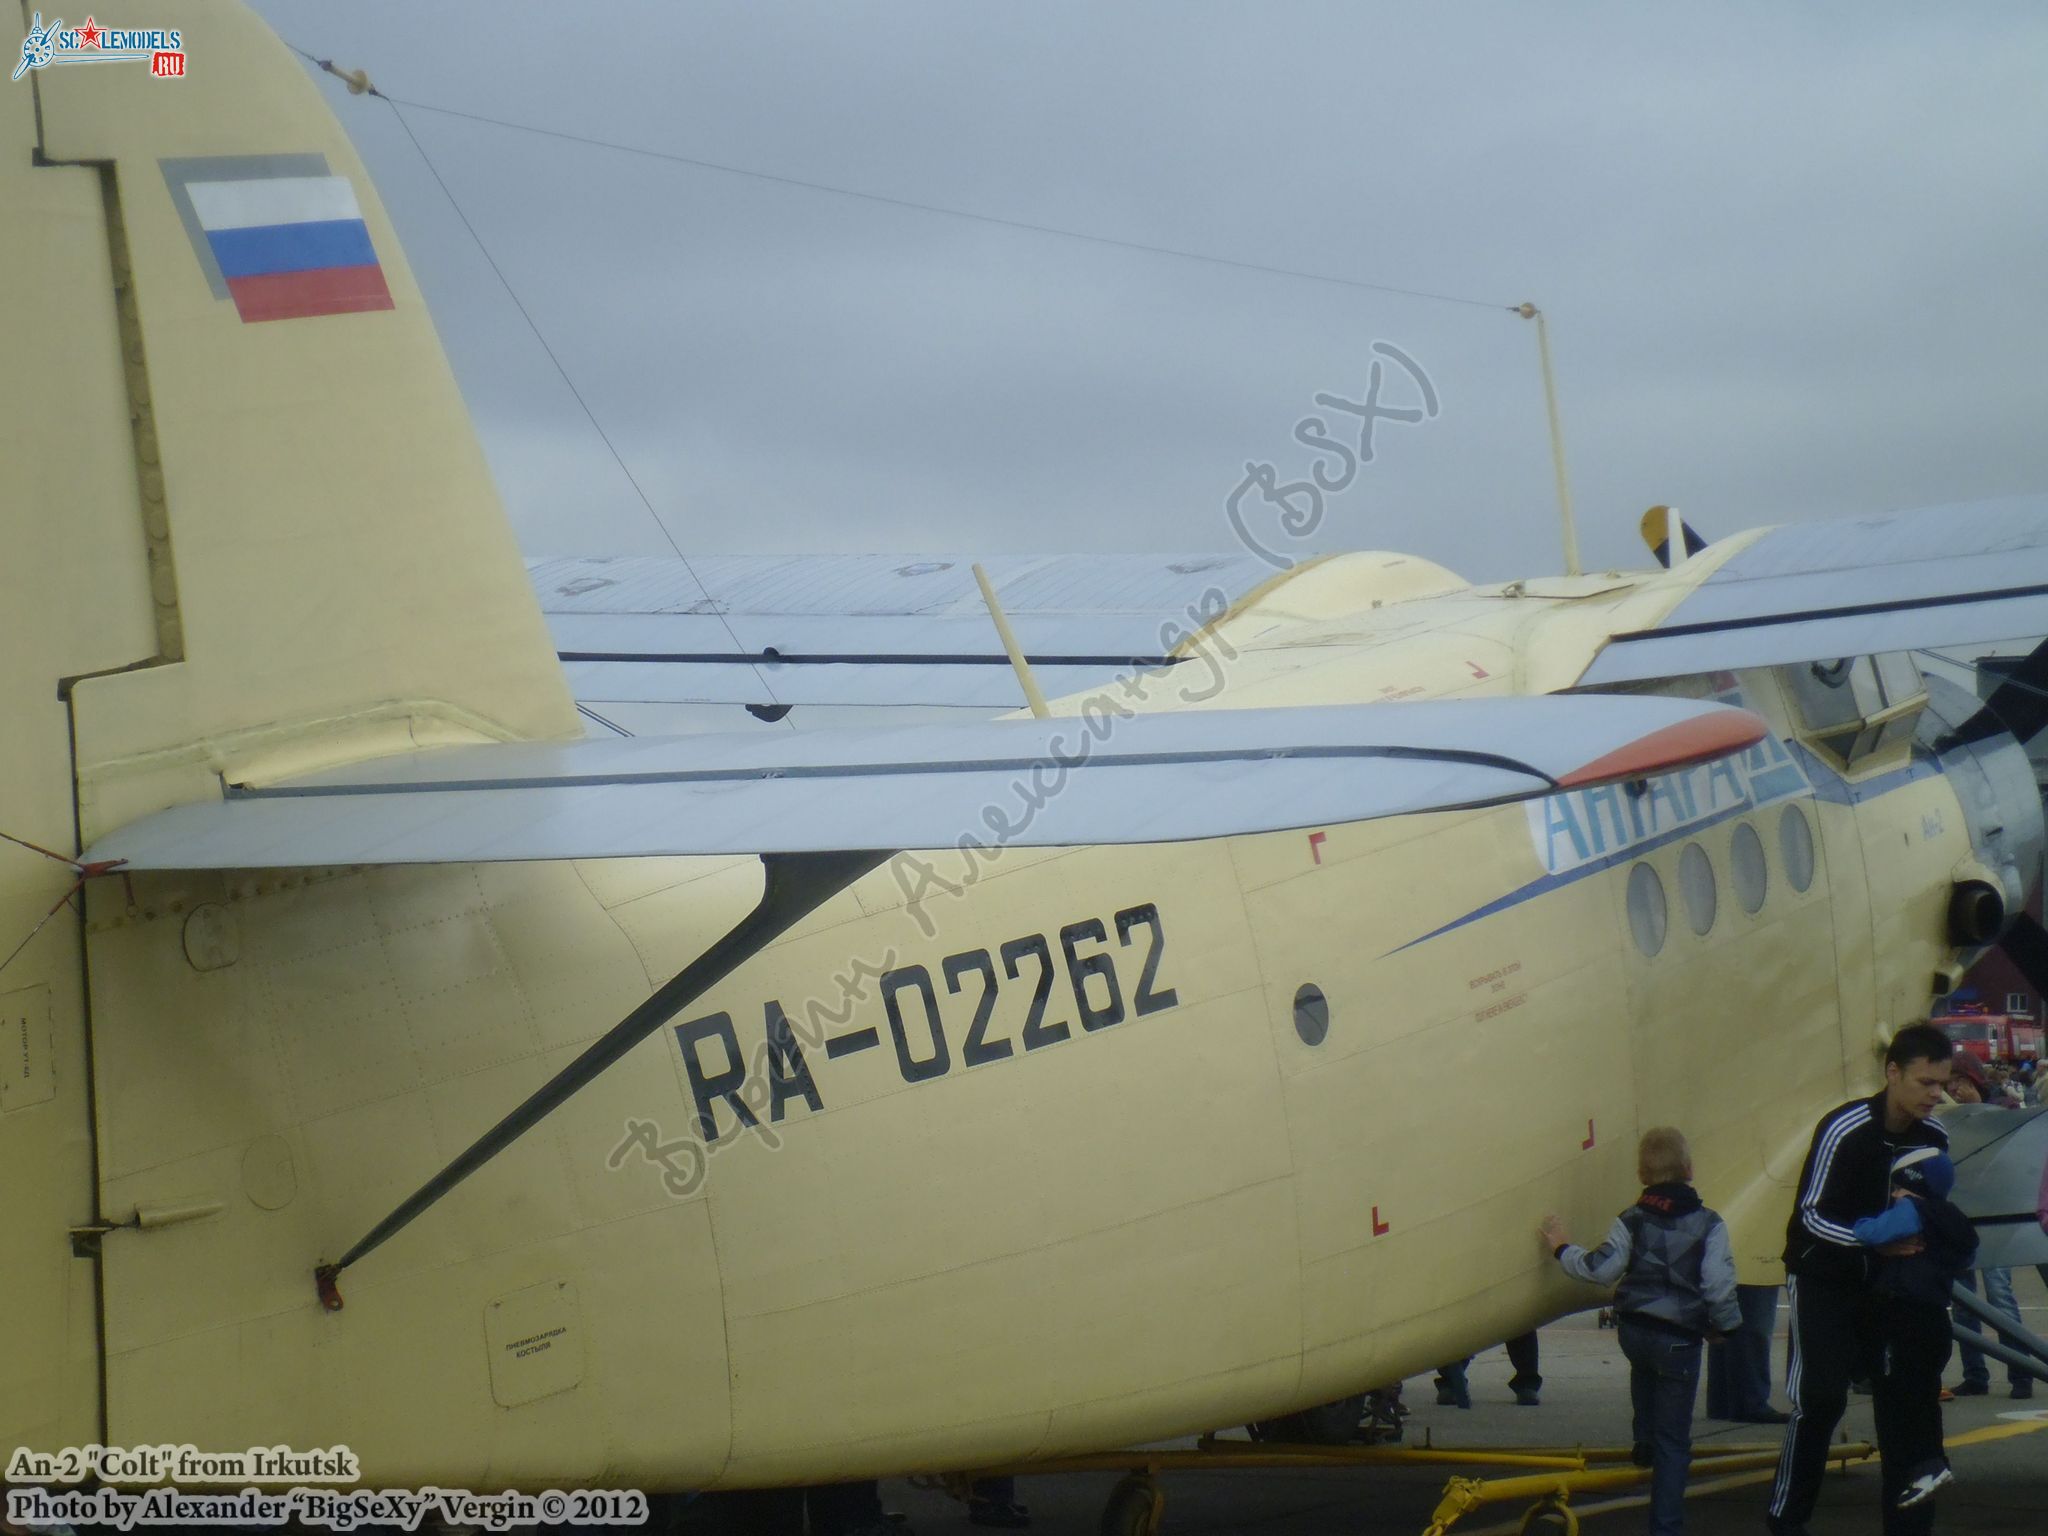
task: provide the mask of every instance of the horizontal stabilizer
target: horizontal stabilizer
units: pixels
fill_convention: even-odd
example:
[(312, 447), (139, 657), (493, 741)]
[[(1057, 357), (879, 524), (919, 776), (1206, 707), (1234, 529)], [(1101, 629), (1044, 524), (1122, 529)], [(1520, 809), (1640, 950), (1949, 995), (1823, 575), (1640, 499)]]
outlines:
[(769, 736), (706, 736), (457, 747), (385, 758), (275, 786), (227, 789), (224, 800), (163, 810), (107, 836), (87, 855), (137, 869), (258, 868), (950, 847), (970, 838), (986, 845), (1065, 846), (1176, 841), (1345, 823), (1401, 814), (1477, 807), (1679, 768), (1754, 745), (1767, 727), (1749, 712), (1671, 698), (1541, 697), (1280, 709), (979, 721), (970, 724)]
[(1580, 680), (1581, 687), (1930, 647), (1987, 643), (2048, 635), (2048, 497), (2029, 497), (1847, 520), (1806, 523), (1769, 529), (1722, 564), (1653, 628), (1614, 634)]

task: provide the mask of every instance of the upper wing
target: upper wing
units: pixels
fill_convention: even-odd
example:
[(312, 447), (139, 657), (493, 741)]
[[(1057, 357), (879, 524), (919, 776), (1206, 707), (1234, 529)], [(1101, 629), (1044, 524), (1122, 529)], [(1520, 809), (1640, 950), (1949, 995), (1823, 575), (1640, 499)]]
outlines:
[[(529, 574), (576, 699), (603, 717), (661, 730), (749, 728), (744, 707), (793, 706), (792, 727), (985, 716), (1022, 707), (1023, 698), (963, 555), (550, 558), (529, 561)], [(995, 556), (984, 564), (1043, 691), (1053, 698), (1085, 692), (1130, 671), (1174, 666), (1176, 646), (1276, 573), (1249, 554)]]
[(1587, 686), (1936, 646), (2008, 640), (2048, 634), (2048, 497), (2031, 497), (1769, 529), (1728, 558), (1653, 628), (1615, 634), (1579, 681)]
[(1062, 846), (1170, 841), (1333, 824), (1407, 813), (1473, 807), (1669, 770), (1754, 745), (1767, 728), (1748, 712), (1668, 698), (1560, 697), (974, 722), (966, 725), (788, 735), (505, 744), (411, 753), (265, 788), (230, 788), (223, 801), (181, 806), (147, 817), (101, 840), (87, 856), (137, 869), (243, 868), (949, 847), (971, 838), (983, 845)]

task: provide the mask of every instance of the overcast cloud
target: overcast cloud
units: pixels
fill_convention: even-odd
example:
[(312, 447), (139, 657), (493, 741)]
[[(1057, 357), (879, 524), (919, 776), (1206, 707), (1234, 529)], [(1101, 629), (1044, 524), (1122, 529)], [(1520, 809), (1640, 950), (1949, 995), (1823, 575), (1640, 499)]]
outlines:
[[(1505, 307), (1531, 299), (1548, 313), (1586, 563), (1641, 565), (1635, 518), (1652, 501), (1673, 501), (1708, 535), (1771, 522), (2048, 490), (2042, 374), (2048, 327), (2048, 9), (2014, 4), (1483, 5), (925, 0), (541, 5), (509, 0), (257, 0), (288, 42), (368, 72), (391, 96), (918, 203), (1483, 302), (1415, 299), (957, 219), (407, 110), (407, 121), (679, 545), (693, 552), (1226, 549), (1225, 500), (1254, 462), (1298, 480), (1314, 460), (1289, 434), (1319, 391), (1362, 398), (1374, 341), (1391, 342), (1425, 367), (1442, 401), (1435, 421), (1379, 427), (1376, 459), (1330, 507), (1314, 548), (1408, 548), (1481, 579), (1559, 569), (1556, 513), (1533, 328)], [(435, 315), (521, 539), (530, 553), (665, 553), (669, 547), (386, 106), (321, 82), (368, 163)], [(1413, 403), (1403, 378), (1388, 377), (1385, 402)]]

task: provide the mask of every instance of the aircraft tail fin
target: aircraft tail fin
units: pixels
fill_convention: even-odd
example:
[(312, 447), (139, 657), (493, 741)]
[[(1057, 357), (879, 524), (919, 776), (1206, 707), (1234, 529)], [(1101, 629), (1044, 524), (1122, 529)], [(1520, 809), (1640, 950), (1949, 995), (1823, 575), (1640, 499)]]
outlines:
[[(24, 216), (43, 240), (73, 253), (9, 326), (11, 372), (56, 434), (7, 457), (0, 533), (8, 557), (68, 566), (128, 645), (117, 666), (72, 684), (83, 834), (151, 808), (214, 795), (224, 764), (261, 777), (432, 743), (577, 736), (572, 702), (458, 389), (388, 219), (350, 143), (295, 59), (240, 5), (154, 4), (112, 24), (179, 29), (186, 76), (154, 79), (148, 62), (41, 68), (15, 88), (37, 111), (11, 114)], [(53, 552), (88, 529), (95, 568)], [(86, 475), (57, 459), (94, 458)]]
[(1661, 504), (1650, 508), (1644, 513), (1639, 526), (1643, 540), (1660, 565), (1670, 568), (1703, 551), (1707, 546), (1707, 541), (1685, 521), (1677, 509)]

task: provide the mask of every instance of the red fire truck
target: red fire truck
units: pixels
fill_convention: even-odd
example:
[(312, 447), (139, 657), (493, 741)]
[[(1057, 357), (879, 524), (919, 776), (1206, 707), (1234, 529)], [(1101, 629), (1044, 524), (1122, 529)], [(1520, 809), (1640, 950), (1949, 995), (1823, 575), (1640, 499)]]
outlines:
[(2044, 1029), (2041, 1023), (2033, 1019), (2001, 1014), (1960, 1010), (1954, 1013), (1933, 1018), (1931, 1022), (1944, 1029), (1957, 1049), (1967, 1051), (1981, 1062), (2009, 1061), (2025, 1057), (2040, 1058), (2043, 1054)]

